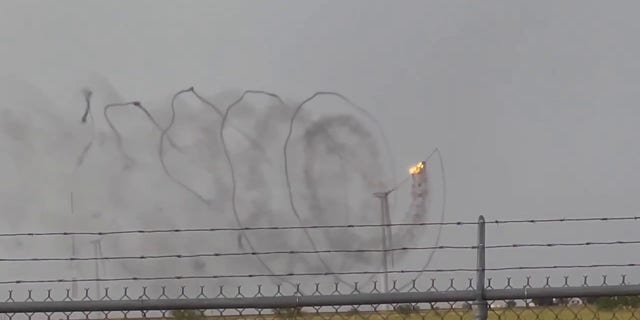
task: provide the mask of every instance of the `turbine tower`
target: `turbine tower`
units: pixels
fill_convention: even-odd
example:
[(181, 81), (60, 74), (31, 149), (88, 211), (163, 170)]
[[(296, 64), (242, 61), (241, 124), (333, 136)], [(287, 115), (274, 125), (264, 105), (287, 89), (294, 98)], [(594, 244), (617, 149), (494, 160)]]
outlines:
[[(391, 245), (391, 230), (389, 225), (391, 221), (390, 220), (390, 212), (388, 198), (389, 194), (394, 190), (388, 190), (390, 191), (378, 192), (374, 193), (374, 196), (380, 199), (381, 203), (381, 216), (380, 220), (382, 235), (382, 264), (384, 272), (383, 277), (384, 293), (388, 292), (389, 281), (388, 276), (388, 269), (389, 265), (388, 260), (389, 248)], [(393, 255), (392, 258), (393, 261)]]

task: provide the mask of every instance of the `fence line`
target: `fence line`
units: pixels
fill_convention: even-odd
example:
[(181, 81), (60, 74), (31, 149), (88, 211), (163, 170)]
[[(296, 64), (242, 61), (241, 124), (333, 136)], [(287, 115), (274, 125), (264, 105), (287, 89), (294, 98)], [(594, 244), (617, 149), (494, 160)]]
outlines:
[[(374, 291), (370, 293), (361, 293), (357, 288), (348, 294), (340, 294), (337, 283), (335, 289), (331, 294), (320, 293), (318, 283), (315, 291), (309, 295), (303, 295), (299, 284), (293, 295), (282, 295), (279, 285), (275, 296), (266, 296), (259, 290), (254, 297), (244, 297), (239, 288), (236, 297), (227, 297), (222, 292), (222, 286), (219, 294), (214, 298), (206, 297), (203, 288), (197, 298), (187, 298), (183, 288), (181, 296), (175, 299), (167, 297), (165, 289), (159, 298), (149, 298), (145, 289), (140, 297), (132, 298), (126, 293), (119, 299), (111, 299), (107, 292), (104, 297), (98, 300), (90, 300), (87, 296), (79, 301), (70, 299), (67, 291), (67, 298), (55, 302), (50, 293), (44, 301), (34, 301), (29, 290), (28, 301), (15, 301), (11, 293), (8, 300), (0, 303), (0, 313), (12, 314), (17, 313), (51, 313), (58, 312), (71, 313), (76, 312), (151, 311), (218, 309), (273, 309), (310, 307), (317, 308), (334, 306), (420, 304), (471, 302), (475, 309), (476, 320), (486, 320), (491, 307), (488, 301), (497, 300), (518, 300), (575, 298), (640, 296), (640, 285), (626, 283), (626, 276), (619, 285), (607, 285), (605, 276), (600, 286), (588, 286), (586, 275), (582, 286), (569, 286), (567, 276), (563, 287), (550, 287), (548, 278), (545, 286), (541, 288), (531, 287), (528, 277), (526, 285), (521, 288), (513, 288), (509, 277), (506, 289), (497, 289), (492, 287), (491, 278), (486, 278), (486, 271), (575, 268), (624, 267), (635, 267), (640, 265), (635, 263), (617, 264), (526, 266), (486, 268), (486, 250), (491, 249), (529, 247), (578, 246), (636, 244), (640, 241), (614, 241), (569, 243), (491, 245), (486, 245), (486, 225), (493, 222), (487, 222), (481, 215), (474, 224), (477, 228), (477, 243), (472, 246), (455, 246), (460, 249), (475, 249), (477, 257), (476, 268), (412, 270), (333, 272), (286, 273), (278, 274), (261, 274), (153, 277), (29, 280), (0, 281), (0, 284), (8, 284), (123, 281), (170, 280), (267, 277), (383, 274), (388, 273), (394, 274), (432, 272), (452, 272), (463, 271), (475, 273), (475, 288), (469, 278), (469, 287), (463, 290), (454, 290), (437, 291), (433, 286), (425, 291), (416, 288), (415, 281), (409, 292), (400, 292), (394, 286), (390, 292), (378, 292), (374, 283)], [(149, 259), (155, 256), (125, 257), (79, 258), (67, 259), (71, 261), (84, 260), (103, 260), (127, 258), (136, 259)], [(582, 218), (569, 221), (608, 221), (623, 220), (623, 218)], [(10, 259), (5, 258), (0, 261), (49, 261), (56, 258)], [(363, 250), (329, 250), (326, 252), (386, 252), (378, 249)], [(308, 251), (274, 251), (273, 254), (285, 254), (302, 253)], [(416, 248), (419, 249), (443, 249), (449, 246)], [(187, 257), (196, 255), (168, 255), (162, 257)], [(566, 222), (570, 219), (553, 219), (553, 221)], [(549, 223), (552, 219), (536, 220)], [(528, 223), (533, 220), (518, 220)], [(215, 255), (224, 255), (233, 253), (220, 253)], [(245, 255), (257, 254), (249, 252)]]
[(624, 286), (596, 287), (529, 288), (511, 289), (490, 289), (482, 290), (482, 299), (478, 300), (478, 291), (474, 290), (434, 292), (405, 292), (362, 294), (305, 296), (299, 295), (268, 297), (216, 298), (182, 299), (142, 299), (120, 300), (81, 301), (21, 302), (0, 302), (0, 313), (30, 313), (69, 312), (111, 311), (154, 311), (200, 309), (267, 309), (334, 306), (375, 305), (417, 303), (458, 302), (469, 301), (476, 299), (477, 305), (487, 304), (487, 300), (499, 300), (518, 299), (525, 300), (539, 298), (557, 298), (613, 296), (635, 296), (640, 295), (640, 285), (628, 285)]

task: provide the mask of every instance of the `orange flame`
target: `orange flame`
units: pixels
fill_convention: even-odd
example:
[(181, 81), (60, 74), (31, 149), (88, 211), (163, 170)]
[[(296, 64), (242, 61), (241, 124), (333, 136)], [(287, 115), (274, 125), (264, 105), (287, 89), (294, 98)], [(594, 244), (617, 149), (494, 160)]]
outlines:
[(409, 169), (409, 173), (412, 175), (420, 174), (424, 169), (425, 165), (424, 161), (421, 162), (414, 166)]

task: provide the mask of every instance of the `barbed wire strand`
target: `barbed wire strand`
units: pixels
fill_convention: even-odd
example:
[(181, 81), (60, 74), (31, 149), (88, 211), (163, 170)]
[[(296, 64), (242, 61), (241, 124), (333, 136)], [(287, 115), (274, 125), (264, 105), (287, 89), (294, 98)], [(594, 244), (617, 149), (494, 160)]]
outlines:
[[(102, 278), (93, 278), (65, 279), (18, 280), (14, 280), (0, 281), (0, 285), (11, 284), (62, 283), (66, 283), (74, 281), (79, 282), (111, 282), (134, 281), (150, 281), (173, 280), (196, 280), (213, 279), (246, 278), (277, 277), (288, 277), (323, 276), (348, 275), (373, 275), (385, 273), (385, 271), (346, 271), (344, 272), (332, 272), (334, 273), (322, 272), (292, 273), (284, 273), (272, 274), (268, 273), (258, 274), (235, 274), (213, 275), (186, 275), (147, 277), (124, 277)], [(436, 273), (453, 272), (472, 272), (476, 270), (472, 269), (461, 269), (443, 269), (421, 270), (391, 270), (386, 272), (390, 274), (409, 274), (423, 272), (427, 271)]]
[[(437, 245), (435, 246), (426, 246), (400, 247), (384, 249), (331, 249), (309, 250), (281, 250), (265, 251), (243, 252), (213, 252), (189, 254), (136, 255), (92, 257), (55, 257), (33, 258), (0, 258), (0, 262), (45, 262), (64, 261), (68, 262), (79, 261), (112, 260), (132, 260), (175, 259), (184, 259), (210, 257), (247, 256), (266, 255), (286, 255), (309, 254), (324, 254), (345, 253), (349, 254), (362, 253), (375, 253), (405, 251), (440, 250), (474, 250), (478, 247), (474, 245)], [(630, 241), (611, 241), (589, 242), (557, 243), (531, 243), (488, 245), (484, 249), (504, 249), (546, 247), (546, 248), (555, 247), (578, 247), (619, 245), (640, 244), (640, 240), (632, 240)]]
[(396, 251), (438, 250), (452, 249), (465, 250), (474, 250), (474, 246), (429, 246), (425, 247), (407, 247), (383, 249), (332, 249), (310, 250), (281, 250), (267, 251), (245, 252), (217, 252), (189, 254), (173, 254), (151, 255), (106, 256), (98, 257), (55, 257), (33, 258), (0, 258), (0, 262), (50, 262), (67, 261), (65, 262), (78, 261), (115, 260), (143, 260), (166, 259), (185, 259), (209, 257), (251, 256), (266, 255), (286, 255), (309, 254), (322, 254), (345, 253), (349, 254), (362, 253), (376, 253)]
[[(64, 283), (75, 282), (111, 282), (134, 281), (186, 280), (222, 279), (225, 278), (237, 278), (284, 277), (324, 276), (347, 275), (368, 275), (385, 273), (385, 271), (345, 271), (332, 273), (324, 272), (286, 273), (270, 274), (272, 273), (254, 274), (236, 274), (214, 275), (181, 275), (169, 276), (147, 277), (129, 277), (95, 278), (63, 279), (16, 280), (10, 280), (0, 281), (0, 285), (11, 284)], [(640, 263), (620, 263), (618, 264), (595, 264), (573, 265), (522, 266), (490, 268), (485, 268), (484, 271), (507, 271), (530, 270), (555, 269), (584, 269), (607, 268), (616, 268), (639, 267)], [(389, 270), (387, 273), (392, 274), (412, 274), (429, 272), (434, 273), (478, 272), (477, 268), (452, 268), (450, 269), (426, 269)]]
[(553, 265), (531, 266), (515, 266), (501, 267), (485, 268), (484, 271), (507, 271), (530, 270), (535, 270), (558, 269), (583, 269), (606, 268), (615, 268), (632, 267), (636, 267), (640, 266), (640, 263), (612, 263), (608, 264), (587, 264), (565, 265)]
[[(176, 233), (205, 232), (229, 232), (252, 231), (266, 231), (270, 230), (275, 231), (286, 230), (309, 229), (338, 229), (361, 228), (379, 228), (383, 226), (394, 227), (404, 227), (411, 226), (416, 227), (439, 226), (473, 226), (479, 223), (476, 221), (451, 221), (447, 222), (428, 222), (406, 223), (370, 224), (319, 225), (293, 226), (272, 226), (250, 227), (186, 228), (164, 229), (137, 229), (110, 231), (83, 231), (77, 232), (71, 231), (49, 232), (32, 232), (0, 233), (0, 237), (15, 237), (26, 236), (30, 237), (43, 236), (69, 236), (73, 235), (86, 236), (97, 236), (114, 235), (137, 234)], [(597, 222), (620, 221), (636, 221), (640, 220), (640, 216), (628, 216), (626, 217), (592, 218), (572, 218), (528, 220), (501, 220), (487, 221), (486, 224), (529, 224), (542, 223), (565, 222)]]
[(527, 248), (544, 247), (548, 248), (555, 247), (575, 247), (598, 246), (625, 245), (634, 244), (640, 244), (640, 240), (632, 240), (626, 241), (618, 240), (616, 241), (598, 241), (576, 242), (552, 243), (520, 243), (508, 244), (488, 245), (484, 247), (487, 249), (499, 249), (522, 248)]
[[(621, 217), (590, 217), (568, 218), (553, 218), (531, 219), (524, 219), (502, 220), (489, 220), (484, 223), (486, 224), (524, 224), (547, 223), (554, 223), (577, 222), (598, 222), (621, 221), (640, 220), (640, 216), (625, 216)], [(474, 223), (478, 225), (478, 222)]]

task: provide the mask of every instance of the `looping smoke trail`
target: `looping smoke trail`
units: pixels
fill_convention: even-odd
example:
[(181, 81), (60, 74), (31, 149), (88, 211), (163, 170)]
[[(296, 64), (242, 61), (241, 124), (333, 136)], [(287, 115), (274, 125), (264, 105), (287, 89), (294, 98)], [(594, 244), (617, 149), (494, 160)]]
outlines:
[[(438, 228), (434, 247), (438, 247), (441, 239), (441, 233), (446, 212), (446, 201), (447, 197), (446, 186), (446, 179), (444, 163), (440, 150), (436, 147), (425, 159), (424, 161), (428, 163), (430, 159), (433, 155), (437, 155), (440, 165), (441, 172), (442, 194), (442, 206), (440, 219)], [(429, 254), (427, 260), (421, 270), (426, 270), (432, 261), (435, 254), (435, 250), (432, 250)], [(412, 283), (410, 282), (398, 289), (402, 290), (408, 287)], [(424, 274), (424, 271), (419, 273), (416, 277), (416, 279), (420, 277)]]
[(115, 107), (123, 107), (132, 105), (140, 103), (136, 101), (120, 103), (114, 103), (106, 105), (103, 109), (103, 113), (106, 121), (111, 129), (114, 133), (116, 137), (116, 142), (118, 149), (124, 158), (125, 162), (124, 168), (127, 169), (131, 167), (134, 161), (125, 151), (122, 143), (122, 139), (121, 135), (111, 121), (108, 115), (108, 109)]
[(178, 96), (185, 93), (190, 92), (192, 92), (194, 88), (193, 87), (189, 87), (189, 88), (181, 90), (174, 94), (171, 101), (171, 117), (169, 123), (166, 127), (161, 129), (161, 132), (159, 148), (159, 153), (161, 157), (161, 162), (164, 149), (163, 151), (164, 145), (164, 140), (165, 136), (173, 125), (175, 121), (176, 114), (175, 109), (175, 102)]
[(192, 86), (191, 91), (198, 100), (212, 108), (220, 117), (223, 117), (224, 116), (224, 112), (223, 112), (214, 104), (202, 96), (201, 96)]
[[(108, 124), (116, 136), (117, 144), (119, 149), (121, 153), (125, 158), (125, 168), (130, 168), (134, 162), (133, 158), (130, 157), (125, 151), (122, 142), (122, 138), (119, 132), (114, 125), (108, 116), (108, 109), (115, 107), (120, 107), (133, 106), (137, 108), (143, 112), (156, 128), (162, 132), (164, 130), (146, 108), (138, 101), (132, 101), (130, 102), (109, 104), (105, 106), (103, 110), (104, 116)], [(171, 146), (180, 152), (180, 148), (168, 137), (168, 142), (169, 140)]]
[(80, 167), (84, 161), (85, 158), (89, 151), (92, 146), (95, 136), (95, 124), (93, 116), (91, 112), (91, 103), (92, 91), (89, 89), (85, 89), (83, 92), (86, 104), (85, 111), (81, 119), (81, 123), (86, 123), (88, 117), (91, 121), (91, 137), (89, 141), (85, 146), (80, 154), (76, 163), (76, 168)]
[(85, 123), (87, 119), (87, 117), (90, 113), (90, 100), (92, 95), (92, 91), (89, 89), (84, 89), (83, 92), (84, 98), (85, 96), (86, 106), (85, 111), (81, 119), (81, 123)]
[(194, 189), (190, 187), (172, 175), (167, 166), (164, 159), (164, 142), (165, 136), (174, 124), (176, 115), (175, 108), (175, 102), (179, 95), (190, 92), (193, 92), (193, 86), (179, 91), (173, 95), (171, 103), (171, 116), (170, 121), (167, 127), (163, 128), (161, 132), (160, 141), (158, 149), (158, 154), (160, 162), (164, 172), (173, 182), (177, 184), (190, 193), (206, 205), (210, 207), (210, 202), (203, 195), (199, 193)]
[[(317, 97), (324, 95), (329, 95), (337, 97), (349, 104), (353, 108), (363, 114), (375, 124), (379, 130), (389, 157), (393, 159), (390, 146), (379, 122), (365, 109), (357, 105), (340, 93), (325, 91), (321, 91), (315, 93), (298, 105), (293, 114), (290, 120), (289, 129), (284, 145), (283, 151), (284, 155), (284, 165), (286, 182), (289, 198), (290, 206), (299, 223), (302, 224), (302, 220), (295, 205), (293, 198), (293, 193), (289, 175), (288, 154), (288, 147), (292, 134), (294, 124), (298, 114), (305, 105)], [(308, 240), (314, 250), (316, 250), (316, 246), (312, 238), (307, 230), (304, 230)], [(332, 272), (331, 269), (321, 256), (317, 255), (318, 258), (328, 272)], [(348, 284), (348, 283), (336, 276), (336, 279), (344, 283)], [(392, 167), (394, 161), (392, 159)]]
[[(307, 128), (304, 134), (306, 163), (310, 160), (315, 159), (320, 156), (314, 149), (316, 142), (324, 143), (325, 148), (331, 146), (332, 151), (328, 150), (320, 151), (328, 155), (334, 155), (339, 159), (340, 167), (343, 172), (340, 177), (348, 177), (345, 169), (347, 165), (351, 165), (349, 172), (358, 171), (362, 169), (363, 165), (352, 165), (348, 158), (345, 154), (343, 148), (339, 146), (339, 142), (331, 135), (330, 125), (345, 126), (353, 133), (363, 139), (363, 128), (356, 123), (352, 123), (352, 117), (338, 116), (323, 118)], [(307, 188), (311, 190), (315, 189), (314, 182), (315, 179), (310, 169), (306, 169), (304, 173)], [(317, 193), (314, 192), (310, 194), (311, 207), (324, 201), (319, 199)], [(368, 172), (360, 172), (360, 177), (364, 179), (367, 183), (371, 184)], [(367, 150), (370, 149), (363, 144), (356, 150)], [(371, 275), (368, 281), (372, 281), (377, 275)], [(377, 158), (372, 155), (367, 155), (366, 157)], [(348, 203), (345, 202), (347, 210), (349, 207)], [(344, 258), (343, 263), (348, 262)], [(357, 246), (362, 244), (353, 243)], [(347, 216), (348, 210), (345, 214)], [(339, 281), (342, 280), (335, 278)]]
[[(285, 105), (284, 101), (276, 94), (269, 92), (258, 90), (247, 90), (235, 101), (226, 109), (232, 108), (244, 99), (247, 94), (259, 94), (266, 95), (273, 98), (277, 100), (280, 104)], [(233, 128), (237, 131), (250, 143), (252, 147), (262, 152), (266, 157), (262, 160), (267, 160), (269, 164), (273, 165), (269, 158), (267, 153), (263, 146), (255, 139), (245, 132), (237, 128)], [(222, 112), (217, 106), (199, 94), (195, 90), (191, 90), (194, 95), (198, 100), (207, 105), (211, 107), (214, 111), (220, 115), (223, 120), (221, 126), (225, 128), (226, 124), (225, 118), (224, 116), (226, 111)]]
[[(267, 92), (251, 90), (244, 93), (240, 98), (227, 108), (226, 112), (222, 113), (218, 107), (214, 104), (200, 95), (193, 87), (177, 92), (172, 98), (171, 109), (172, 113), (170, 123), (162, 132), (159, 150), (159, 156), (164, 172), (176, 183), (195, 196), (209, 207), (210, 205), (209, 201), (203, 196), (196, 191), (174, 177), (169, 171), (164, 161), (163, 152), (163, 140), (164, 136), (173, 125), (175, 121), (175, 101), (180, 94), (191, 92), (198, 100), (212, 108), (216, 113), (222, 117), (221, 132), (224, 130), (229, 113), (233, 107), (243, 99), (245, 95), (249, 93), (260, 94), (264, 94), (277, 99), (280, 103), (284, 104), (283, 100), (275, 94)], [(233, 165), (230, 161), (227, 148), (225, 143), (224, 136), (221, 135), (222, 144), (229, 163), (232, 174), (232, 188), (233, 196), (232, 203), (235, 221), (240, 227), (244, 227), (237, 213), (235, 200), (236, 184)], [(251, 250), (255, 252), (253, 244), (243, 231), (238, 236), (237, 242), (240, 248), (244, 248), (243, 243), (247, 243)], [(235, 129), (255, 147), (261, 151), (266, 156), (266, 152), (262, 146), (254, 139), (247, 134), (240, 130)], [(260, 257), (257, 257), (259, 261), (269, 272), (274, 273)]]
[[(133, 105), (138, 108), (143, 112), (144, 112), (147, 117), (153, 124), (156, 128), (162, 132), (165, 131), (145, 107), (139, 102), (133, 102)], [(170, 136), (167, 136), (167, 139), (172, 147), (181, 152), (181, 148), (174, 142), (173, 141)]]
[[(358, 105), (345, 96), (337, 92), (327, 91), (320, 91), (315, 93), (300, 104), (295, 111), (290, 122), (290, 127), (289, 136), (285, 144), (287, 143), (290, 138), (291, 132), (293, 128), (293, 124), (297, 115), (302, 108), (307, 103), (320, 96), (325, 95), (333, 96), (338, 98), (342, 100), (348, 104), (357, 111), (363, 114), (367, 118), (375, 125), (378, 130), (390, 161), (390, 166), (395, 169), (396, 163), (395, 158), (393, 153), (388, 139), (379, 121), (368, 111), (364, 108)], [(396, 181), (396, 176), (393, 170), (392, 173), (392, 181)]]
[[(112, 107), (132, 105), (141, 109), (161, 132), (159, 155), (165, 173), (176, 183), (180, 185), (209, 206), (211, 205), (204, 197), (174, 177), (169, 171), (164, 162), (164, 139), (176, 120), (175, 101), (180, 94), (191, 92), (202, 102), (210, 106), (217, 114), (222, 116), (222, 121), (219, 133), (226, 159), (231, 171), (232, 189), (232, 206), (235, 219), (239, 227), (243, 227), (242, 222), (238, 214), (236, 204), (237, 191), (235, 171), (224, 136), (224, 131), (232, 109), (249, 94), (263, 94), (274, 98), (284, 105), (283, 100), (278, 96), (268, 92), (252, 90), (246, 91), (222, 113), (215, 105), (203, 98), (192, 87), (180, 91), (173, 96), (171, 107), (172, 113), (170, 123), (166, 128), (162, 128), (145, 108), (138, 101), (116, 104), (105, 105), (104, 111), (105, 119), (115, 134), (118, 147), (127, 160), (133, 160), (126, 153), (122, 144), (122, 137), (109, 118), (106, 110)], [(341, 94), (332, 92), (317, 92), (302, 102), (295, 110), (290, 120), (289, 131), (284, 143), (284, 166), (290, 206), (299, 223), (302, 224), (302, 220), (297, 210), (293, 197), (293, 192), (289, 175), (288, 152), (287, 148), (293, 133), (293, 129), (297, 115), (305, 105), (320, 95), (330, 95), (335, 96), (345, 101), (355, 109), (367, 116), (371, 121), (377, 125), (384, 142), (388, 157), (392, 159), (393, 155), (390, 151), (389, 143), (377, 120), (363, 108), (357, 106)], [(249, 135), (237, 129), (242, 136), (248, 140), (255, 149), (265, 153), (263, 146)], [(241, 247), (245, 244), (254, 252), (253, 243), (242, 230), (238, 240)], [(427, 157), (427, 160), (437, 152), (442, 169), (444, 189), (444, 166), (440, 152), (437, 148)], [(89, 116), (93, 118), (90, 112), (90, 94), (86, 97), (87, 105), (83, 121)], [(307, 229), (305, 227), (304, 231), (313, 249), (317, 251), (317, 247)], [(317, 255), (317, 257), (328, 272), (332, 272), (331, 269), (321, 256)], [(274, 274), (271, 269), (260, 257), (256, 257), (265, 269)], [(435, 252), (431, 252), (425, 267), (429, 265)], [(439, 228), (436, 242), (440, 242), (441, 228)], [(410, 177), (406, 179), (392, 189), (394, 190), (407, 181)], [(443, 211), (441, 219), (444, 219), (444, 201), (443, 204)], [(336, 276), (337, 281), (346, 282)], [(170, 144), (172, 142), (168, 136)]]
[[(208, 206), (210, 205), (209, 201), (202, 195), (172, 175), (169, 170), (164, 159), (164, 138), (175, 123), (176, 112), (175, 107), (175, 102), (180, 95), (191, 92), (198, 100), (212, 108), (220, 117), (224, 117), (224, 113), (214, 104), (199, 94), (192, 85), (191, 87), (179, 91), (173, 95), (171, 103), (171, 116), (169, 124), (164, 128), (162, 130), (159, 147), (159, 158), (164, 172), (173, 182), (179, 185), (197, 198), (202, 202)], [(235, 129), (245, 138), (251, 143), (253, 147), (257, 148), (266, 155), (266, 152), (262, 146), (254, 139), (244, 132), (238, 129)], [(259, 91), (252, 91), (255, 93), (262, 93), (274, 97), (283, 104), (282, 99), (278, 96), (271, 93)], [(242, 245), (241, 240), (238, 241), (241, 247)], [(222, 127), (226, 124), (223, 122)]]
[[(237, 184), (233, 162), (231, 159), (227, 145), (224, 136), (225, 125), (232, 109), (239, 103), (249, 94), (262, 94), (267, 95), (276, 99), (281, 103), (284, 104), (283, 100), (278, 95), (264, 91), (254, 90), (247, 90), (237, 99), (227, 107), (223, 115), (219, 133), (220, 138), (226, 160), (230, 169), (232, 188), (232, 211), (237, 225), (242, 228), (243, 225), (238, 213), (237, 206)], [(244, 231), (241, 231), (238, 241), (241, 246), (243, 237), (251, 252), (255, 251), (254, 245)], [(276, 274), (261, 257), (256, 256), (260, 264), (271, 274)], [(280, 279), (290, 284), (292, 284), (288, 279)]]

